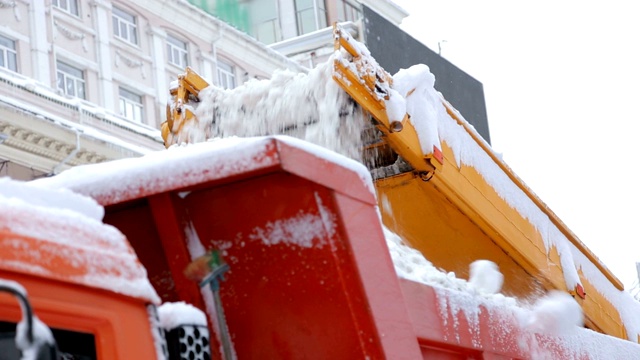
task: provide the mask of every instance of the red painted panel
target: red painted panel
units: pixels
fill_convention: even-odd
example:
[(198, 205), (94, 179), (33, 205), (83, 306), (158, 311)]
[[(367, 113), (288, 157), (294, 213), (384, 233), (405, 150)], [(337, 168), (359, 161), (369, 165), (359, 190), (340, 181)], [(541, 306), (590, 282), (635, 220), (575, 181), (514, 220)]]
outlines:
[(239, 358), (245, 359), (340, 358), (381, 358), (382, 351), (365, 296), (342, 229), (344, 223), (338, 218), (331, 192), (324, 187), (285, 173), (275, 174), (193, 193), (185, 199), (198, 235), (207, 248), (224, 249), (224, 256), (230, 266), (226, 281), (222, 283), (221, 295), (232, 339)]

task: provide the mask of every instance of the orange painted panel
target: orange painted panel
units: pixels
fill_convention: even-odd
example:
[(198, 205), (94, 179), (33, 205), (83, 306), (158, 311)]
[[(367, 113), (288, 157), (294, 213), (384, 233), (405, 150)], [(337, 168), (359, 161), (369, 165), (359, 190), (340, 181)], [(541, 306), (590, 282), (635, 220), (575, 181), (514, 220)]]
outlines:
[[(144, 302), (109, 292), (27, 275), (23, 275), (0, 270), (0, 278), (16, 281), (26, 289), (35, 314), (50, 327), (94, 334), (98, 359), (126, 360), (131, 359), (154, 359), (156, 355), (149, 319)], [(13, 297), (2, 294), (0, 298), (0, 320), (15, 322), (20, 321), (21, 313), (17, 302)]]

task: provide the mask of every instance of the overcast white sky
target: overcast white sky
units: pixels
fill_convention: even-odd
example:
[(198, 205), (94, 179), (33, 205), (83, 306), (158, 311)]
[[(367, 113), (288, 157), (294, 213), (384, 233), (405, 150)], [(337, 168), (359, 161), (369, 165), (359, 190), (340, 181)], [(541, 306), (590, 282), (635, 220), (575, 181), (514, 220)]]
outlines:
[(573, 231), (629, 288), (636, 279), (635, 261), (640, 261), (640, 61), (640, 9), (631, 1), (617, 0), (599, 1), (415, 0), (393, 0), (411, 14), (400, 26), (436, 52), (441, 40), (442, 56), (484, 84), (492, 147), (502, 154), (505, 161)]

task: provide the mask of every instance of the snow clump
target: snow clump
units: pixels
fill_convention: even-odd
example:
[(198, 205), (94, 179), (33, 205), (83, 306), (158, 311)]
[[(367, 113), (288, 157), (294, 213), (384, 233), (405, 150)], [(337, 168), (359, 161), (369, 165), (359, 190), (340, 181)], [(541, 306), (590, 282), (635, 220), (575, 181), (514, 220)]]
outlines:
[(469, 285), (480, 293), (489, 294), (497, 294), (501, 289), (503, 284), (504, 278), (503, 274), (499, 270), (498, 266), (494, 262), (487, 260), (477, 260), (470, 264), (470, 268)]
[(582, 309), (572, 296), (565, 292), (553, 290), (544, 297), (540, 298), (534, 305), (528, 321), (524, 325), (524, 327), (536, 333), (544, 333), (557, 335), (568, 334), (578, 328), (583, 326), (583, 316)]

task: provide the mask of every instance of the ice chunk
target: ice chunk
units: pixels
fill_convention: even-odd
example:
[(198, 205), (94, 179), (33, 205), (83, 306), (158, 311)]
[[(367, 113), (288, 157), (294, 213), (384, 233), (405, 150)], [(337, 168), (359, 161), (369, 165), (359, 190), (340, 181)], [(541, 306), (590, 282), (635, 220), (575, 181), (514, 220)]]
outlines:
[(498, 266), (494, 262), (487, 260), (476, 260), (470, 266), (470, 273), (469, 282), (470, 286), (477, 290), (478, 292), (488, 294), (494, 294), (499, 292), (503, 283), (504, 277), (499, 270)]

